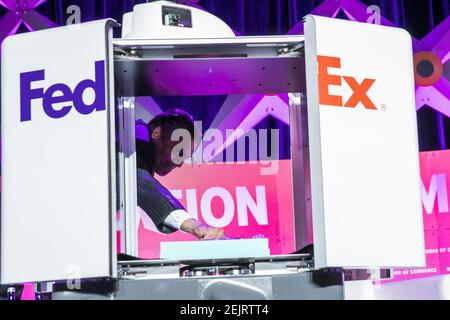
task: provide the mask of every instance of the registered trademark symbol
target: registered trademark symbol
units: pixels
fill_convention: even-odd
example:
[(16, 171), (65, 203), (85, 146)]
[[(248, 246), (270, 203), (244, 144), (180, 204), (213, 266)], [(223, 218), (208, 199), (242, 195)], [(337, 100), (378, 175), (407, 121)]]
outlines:
[(387, 106), (384, 104), (382, 104), (380, 108), (382, 111), (386, 111), (387, 110)]

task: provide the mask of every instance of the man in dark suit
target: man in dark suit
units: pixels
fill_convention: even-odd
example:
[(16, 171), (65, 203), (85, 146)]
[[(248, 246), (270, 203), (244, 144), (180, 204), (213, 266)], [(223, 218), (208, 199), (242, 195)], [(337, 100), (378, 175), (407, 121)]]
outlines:
[[(155, 173), (161, 176), (165, 176), (177, 168), (182, 166), (184, 160), (190, 156), (194, 149), (195, 134), (193, 118), (184, 111), (176, 109), (167, 111), (155, 117), (148, 123), (143, 122), (137, 123), (136, 153), (137, 159), (137, 199), (138, 205), (152, 220), (161, 233), (170, 233), (180, 230), (193, 235), (200, 239), (217, 239), (224, 238), (224, 230), (208, 226), (190, 217), (179, 201), (154, 177)], [(182, 141), (173, 141), (172, 134), (176, 129), (181, 129), (189, 135), (184, 137), (191, 141), (191, 151), (176, 147)]]

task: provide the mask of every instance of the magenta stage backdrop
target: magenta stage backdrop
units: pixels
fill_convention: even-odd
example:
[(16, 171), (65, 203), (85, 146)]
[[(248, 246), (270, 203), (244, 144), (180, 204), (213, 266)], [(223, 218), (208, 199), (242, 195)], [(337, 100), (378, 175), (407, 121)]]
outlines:
[[(159, 180), (183, 203), (190, 215), (210, 225), (224, 228), (227, 236), (231, 238), (246, 238), (261, 237), (268, 238), (270, 250), (272, 254), (290, 253), (294, 251), (294, 239), (292, 197), (292, 191), (290, 187), (291, 175), (291, 160), (282, 160), (275, 162), (279, 172), (275, 175), (261, 175), (263, 165), (246, 163), (187, 165), (175, 170), (174, 173)], [(165, 235), (149, 230), (150, 226), (145, 227), (146, 214), (143, 212), (139, 232), (139, 255), (144, 258), (159, 258), (159, 242), (164, 241), (196, 240), (193, 236), (179, 232), (169, 235)]]
[(403, 269), (394, 271), (394, 281), (411, 279), (442, 274), (450, 274), (450, 213), (449, 209), (450, 205), (449, 200), (450, 174), (450, 150), (446, 151), (420, 153), (421, 167), (422, 191), (423, 214), (424, 221), (427, 267), (423, 269)]

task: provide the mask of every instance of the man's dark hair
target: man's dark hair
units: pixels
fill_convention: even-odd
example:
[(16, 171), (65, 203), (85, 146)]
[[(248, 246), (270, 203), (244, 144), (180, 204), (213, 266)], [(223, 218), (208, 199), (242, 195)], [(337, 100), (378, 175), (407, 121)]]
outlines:
[(150, 135), (156, 127), (161, 127), (163, 139), (169, 138), (173, 131), (180, 128), (185, 129), (190, 133), (192, 139), (195, 139), (194, 121), (192, 116), (188, 113), (180, 109), (170, 109), (154, 117), (148, 124), (150, 130)]

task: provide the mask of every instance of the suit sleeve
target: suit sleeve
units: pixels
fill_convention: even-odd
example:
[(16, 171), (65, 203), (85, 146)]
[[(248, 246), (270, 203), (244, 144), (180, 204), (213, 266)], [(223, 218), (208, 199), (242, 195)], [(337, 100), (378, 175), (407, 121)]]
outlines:
[(165, 219), (174, 211), (177, 210), (184, 209), (183, 205), (161, 184), (145, 170), (141, 169), (137, 169), (137, 204), (152, 220), (160, 232), (167, 234), (172, 233), (178, 230), (164, 224)]

